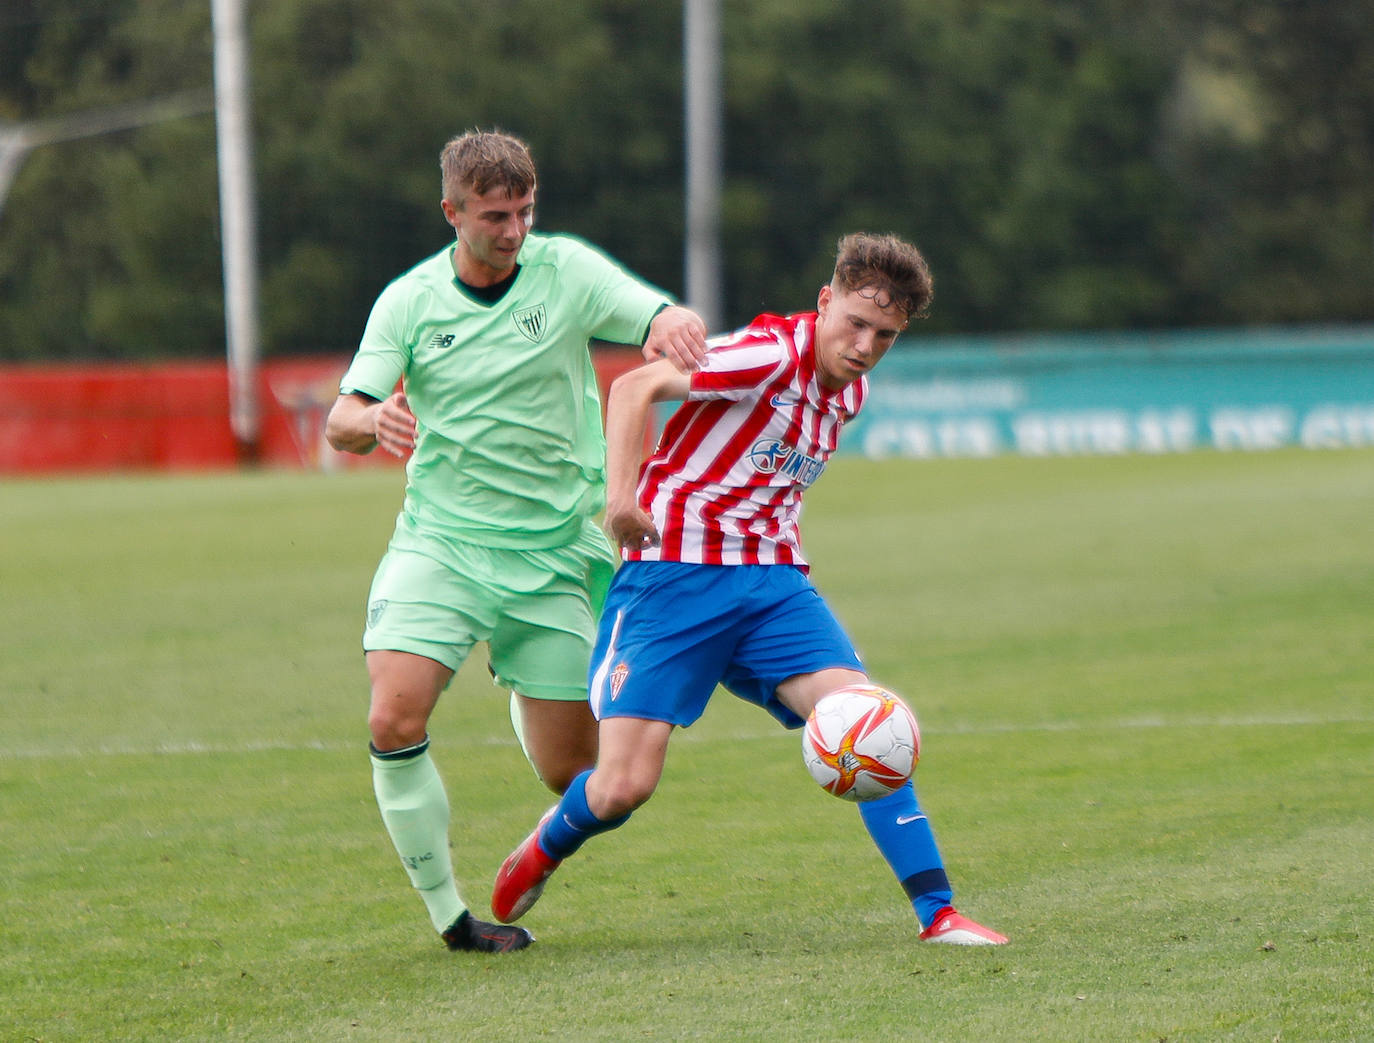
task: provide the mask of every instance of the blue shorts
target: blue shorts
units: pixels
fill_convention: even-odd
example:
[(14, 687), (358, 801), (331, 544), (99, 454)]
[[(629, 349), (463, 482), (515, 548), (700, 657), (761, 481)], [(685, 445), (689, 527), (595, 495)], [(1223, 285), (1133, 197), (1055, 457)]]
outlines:
[(591, 661), (589, 695), (596, 718), (631, 717), (688, 726), (700, 717), (718, 683), (742, 699), (763, 707), (789, 729), (805, 723), (776, 698), (776, 687), (789, 677), (835, 667), (864, 670), (856, 650), (823, 599), (800, 568), (784, 565), (706, 565), (651, 561), (624, 563), (616, 574), (606, 600)]

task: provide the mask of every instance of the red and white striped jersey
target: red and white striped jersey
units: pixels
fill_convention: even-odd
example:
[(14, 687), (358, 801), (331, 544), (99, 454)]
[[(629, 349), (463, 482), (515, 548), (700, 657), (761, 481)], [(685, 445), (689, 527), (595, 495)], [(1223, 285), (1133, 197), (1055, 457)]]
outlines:
[(837, 445), (842, 425), (858, 413), (868, 391), (865, 377), (835, 393), (818, 382), (814, 354), (815, 312), (786, 316), (762, 315), (740, 331), (711, 340), (702, 368), (692, 376), (689, 397), (669, 418), (655, 453), (641, 467), (638, 502), (653, 518), (662, 538), (661, 546), (623, 549), (625, 560), (656, 560), (708, 564), (791, 564), (807, 570), (800, 542), (799, 518), (803, 492), (819, 477)]

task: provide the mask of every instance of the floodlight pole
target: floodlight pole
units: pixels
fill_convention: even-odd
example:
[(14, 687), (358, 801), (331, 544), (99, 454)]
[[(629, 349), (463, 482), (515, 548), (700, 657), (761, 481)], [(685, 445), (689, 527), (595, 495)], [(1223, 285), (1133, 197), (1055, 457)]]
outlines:
[(227, 347), (230, 400), (230, 421), (243, 463), (254, 463), (259, 457), (261, 413), (257, 390), (259, 352), (256, 218), (251, 131), (247, 39), (243, 0), (211, 0), (214, 43), (214, 75)]
[(687, 302), (703, 316), (711, 333), (720, 332), (723, 319), (721, 302), (720, 219), (721, 151), (721, 57), (719, 0), (684, 0), (684, 80), (686, 128), (686, 226), (685, 277)]

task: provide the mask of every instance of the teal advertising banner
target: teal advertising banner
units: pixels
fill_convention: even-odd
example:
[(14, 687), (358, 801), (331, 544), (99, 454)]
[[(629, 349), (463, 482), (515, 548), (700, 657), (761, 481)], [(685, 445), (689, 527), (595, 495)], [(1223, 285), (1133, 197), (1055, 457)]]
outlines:
[(842, 450), (874, 457), (976, 457), (1012, 453), (1030, 456), (1185, 452), (1194, 450), (1253, 451), (1295, 446), (1322, 449), (1374, 446), (1374, 326), (1332, 328), (967, 338), (904, 336), (872, 375), (869, 403), (846, 431)]

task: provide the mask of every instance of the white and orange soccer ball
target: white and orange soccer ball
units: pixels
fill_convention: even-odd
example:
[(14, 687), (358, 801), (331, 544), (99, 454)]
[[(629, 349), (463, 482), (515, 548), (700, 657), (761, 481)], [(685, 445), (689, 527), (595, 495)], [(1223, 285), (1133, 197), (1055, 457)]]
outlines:
[(919, 759), (919, 730), (913, 713), (898, 696), (878, 686), (862, 684), (839, 688), (820, 699), (806, 722), (802, 737), (803, 756), (810, 775), (825, 791), (847, 800), (859, 802), (881, 798), (900, 788), (910, 777)]

